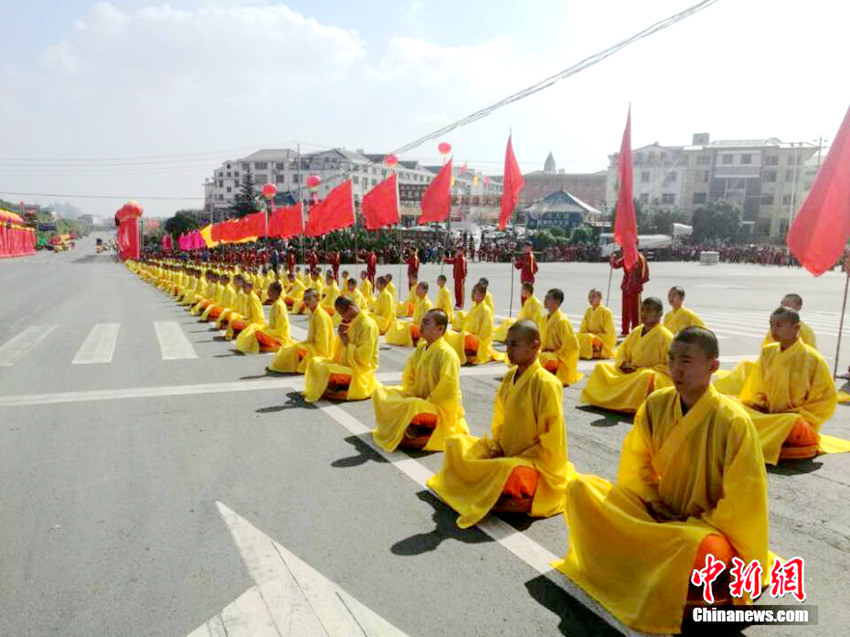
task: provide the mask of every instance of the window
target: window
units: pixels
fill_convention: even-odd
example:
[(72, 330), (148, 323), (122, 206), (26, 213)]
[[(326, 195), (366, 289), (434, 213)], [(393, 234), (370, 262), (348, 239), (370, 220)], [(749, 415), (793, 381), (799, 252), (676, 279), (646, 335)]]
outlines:
[(267, 183), (268, 179), (267, 175), (263, 174), (257, 174), (254, 179), (254, 183), (257, 184), (263, 184)]
[(705, 171), (704, 173), (703, 171), (703, 181), (704, 183), (708, 183), (710, 179), (710, 173), (709, 171)]
[(791, 195), (789, 194), (783, 196), (782, 204), (786, 206), (791, 204)]
[(787, 158), (787, 165), (792, 166), (796, 163), (798, 163), (795, 155), (789, 155)]
[(294, 183), (298, 183), (299, 181), (300, 175), (298, 174), (293, 174), (292, 177), (292, 182)]
[(650, 172), (648, 171), (642, 171), (641, 174), (641, 182), (644, 183), (648, 183), (650, 180)]
[(227, 194), (228, 193), (232, 192), (232, 189), (229, 185), (226, 189)]
[(722, 164), (727, 165), (732, 164), (733, 162), (733, 155), (728, 154), (722, 156)]
[(217, 184), (219, 188), (223, 187), (223, 180), (219, 180)]
[(355, 184), (359, 184), (360, 180), (359, 176), (355, 175), (352, 178), (352, 183)]
[(786, 169), (785, 174), (785, 180), (788, 181), (792, 181), (794, 178), (794, 170), (792, 169)]
[(766, 156), (765, 159), (764, 164), (767, 166), (777, 166), (779, 162), (779, 157), (774, 155), (770, 155), (772, 156)]
[(780, 236), (784, 236), (787, 234), (788, 230), (788, 220), (786, 219), (781, 219), (779, 223), (779, 234)]
[(239, 172), (237, 171), (234, 172), (234, 177), (237, 178), (239, 177)]
[(231, 165), (229, 162), (226, 166), (226, 167), (229, 171), (231, 169)]
[(639, 196), (639, 202), (642, 204), (646, 204), (648, 201), (648, 193), (641, 193)]
[(697, 157), (697, 164), (700, 165), (709, 165), (711, 162), (711, 157), (707, 155), (702, 155)]
[(241, 164), (242, 170), (246, 171), (250, 170), (250, 167), (248, 163), (243, 163)]
[(666, 204), (670, 205), (675, 204), (675, 194), (671, 193), (663, 193), (662, 196), (662, 204)]
[(228, 171), (226, 174), (226, 175), (229, 179), (232, 175), (230, 174), (232, 173)]
[(742, 154), (741, 157), (741, 164), (751, 164), (752, 162), (752, 155), (750, 154)]
[(371, 184), (373, 187), (377, 185), (377, 179), (372, 179), (371, 182)]
[(275, 182), (278, 184), (285, 184), (285, 175), (283, 174), (277, 174), (275, 177)]
[(255, 162), (254, 165), (254, 169), (257, 170), (267, 170), (268, 168), (268, 162)]
[(694, 193), (693, 198), (693, 203), (696, 204), (702, 204), (706, 203), (707, 198), (707, 194), (705, 193)]
[(767, 183), (775, 183), (777, 178), (777, 172), (774, 170), (766, 170), (763, 174), (763, 181)]
[(677, 180), (677, 173), (675, 172), (669, 172), (667, 175), (667, 181), (670, 182), (676, 182)]
[(223, 177), (223, 172), (221, 171), (220, 170), (217, 174), (218, 177)]
[(284, 169), (284, 163), (282, 162), (276, 162), (274, 166), (276, 171), (283, 171)]
[(766, 206), (770, 206), (774, 205), (774, 196), (772, 195), (764, 195), (763, 194), (761, 203)]

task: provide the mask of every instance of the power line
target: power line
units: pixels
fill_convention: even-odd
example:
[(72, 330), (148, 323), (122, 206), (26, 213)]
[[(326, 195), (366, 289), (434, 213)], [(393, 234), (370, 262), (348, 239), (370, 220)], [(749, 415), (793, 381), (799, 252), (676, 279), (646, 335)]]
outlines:
[(177, 197), (149, 196), (136, 194), (129, 196), (95, 195), (64, 194), (52, 193), (37, 193), (23, 192), (1, 191), (0, 189), (0, 194), (5, 195), (43, 197), (52, 197), (70, 199), (76, 198), (93, 199), (117, 199), (121, 200), (138, 199), (172, 201), (185, 201), (204, 200), (204, 197)]

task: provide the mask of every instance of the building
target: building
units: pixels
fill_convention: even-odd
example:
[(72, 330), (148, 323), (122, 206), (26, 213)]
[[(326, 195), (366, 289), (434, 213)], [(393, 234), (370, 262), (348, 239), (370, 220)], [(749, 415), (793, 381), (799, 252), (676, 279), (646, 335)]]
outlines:
[[(804, 199), (817, 168), (806, 164), (817, 152), (817, 145), (806, 142), (783, 142), (775, 138), (748, 140), (719, 140), (711, 142), (707, 133), (693, 135), (692, 144), (687, 146), (662, 146), (655, 144), (633, 150), (634, 182), (634, 196), (642, 204), (644, 213), (662, 210), (679, 211), (690, 219), (696, 209), (710, 201), (724, 199), (741, 205), (743, 220), (756, 239), (783, 237), (787, 232), (790, 221)], [(618, 176), (618, 153), (610, 156), (608, 175), (608, 198), (615, 201)]]
[(552, 153), (550, 152), (545, 161), (543, 170), (531, 172), (523, 176), (525, 183), (524, 188), (520, 196), (520, 205), (526, 206), (551, 194), (563, 190), (573, 193), (578, 198), (596, 208), (603, 210), (607, 208), (606, 193), (607, 170), (603, 170), (595, 173), (566, 173), (563, 169), (558, 170)]
[[(398, 176), (402, 223), (410, 227), (421, 213), (419, 205), (423, 194), (440, 167), (424, 167), (418, 161), (404, 160), (392, 168), (382, 164), (385, 154), (366, 154), (362, 150), (352, 151), (340, 148), (300, 155), (292, 149), (264, 149), (243, 158), (224, 162), (204, 184), (205, 196), (205, 212), (214, 220), (224, 219), (233, 204), (246, 174), (250, 174), (255, 185), (260, 188), (267, 183), (274, 183), (278, 189), (278, 203), (297, 200), (300, 186), (310, 175), (316, 175), (322, 179), (316, 193), (321, 200), (345, 178), (351, 177), (355, 204), (358, 207), (364, 195), (394, 171)], [(497, 219), (501, 187), (500, 181), (486, 177), (475, 171), (464, 171), (454, 168), (452, 219), (458, 221), (492, 216), (490, 208), (494, 208)], [(311, 195), (306, 188), (299, 192), (304, 201), (309, 201)]]
[(541, 229), (557, 227), (567, 230), (574, 228), (583, 223), (596, 223), (601, 221), (603, 215), (600, 211), (565, 190), (560, 190), (530, 205), (523, 210), (525, 224), (528, 229)]

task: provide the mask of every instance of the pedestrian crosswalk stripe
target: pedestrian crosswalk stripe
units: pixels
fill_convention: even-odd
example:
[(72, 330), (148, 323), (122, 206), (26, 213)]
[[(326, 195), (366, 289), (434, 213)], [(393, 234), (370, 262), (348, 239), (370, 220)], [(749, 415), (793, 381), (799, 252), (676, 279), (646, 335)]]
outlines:
[(0, 347), (0, 367), (9, 367), (13, 365), (25, 355), (30, 349), (34, 347), (50, 334), (56, 327), (56, 325), (36, 325), (25, 329), (19, 334)]
[(95, 325), (73, 359), (71, 365), (111, 363), (113, 357), (121, 324), (113, 323), (105, 323)]
[(191, 343), (180, 326), (176, 321), (169, 321), (165, 322), (155, 322), (154, 326), (163, 361), (164, 360), (196, 359), (197, 355)]

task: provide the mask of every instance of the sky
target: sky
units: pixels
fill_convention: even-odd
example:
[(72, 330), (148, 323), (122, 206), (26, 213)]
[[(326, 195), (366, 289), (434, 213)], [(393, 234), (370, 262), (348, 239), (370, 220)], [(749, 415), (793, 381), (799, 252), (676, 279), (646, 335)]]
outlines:
[[(33, 203), (69, 202), (85, 213), (110, 216), (130, 197), (142, 202), (147, 216), (165, 217), (182, 208), (202, 208), (203, 182), (223, 160), (241, 157), (260, 148), (301, 146), (304, 153), (338, 146), (386, 153), (557, 72), (698, 1), (694, 0), (539, 0), (393, 1), (179, 1), (0, 0), (0, 199)], [(845, 66), (850, 57), (849, 8), (833, 0), (721, 0), (701, 12), (552, 87), (408, 153), (405, 157), (438, 164), (437, 143), (452, 143), (456, 162), (500, 175), (509, 131), (523, 171), (540, 170), (549, 151), (567, 173), (605, 170), (609, 155), (618, 150), (630, 102), (633, 147), (654, 143), (688, 145), (694, 132), (709, 132), (712, 139), (779, 138), (786, 142), (832, 139), (850, 102)]]

